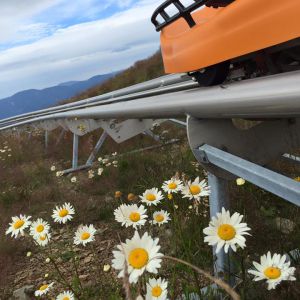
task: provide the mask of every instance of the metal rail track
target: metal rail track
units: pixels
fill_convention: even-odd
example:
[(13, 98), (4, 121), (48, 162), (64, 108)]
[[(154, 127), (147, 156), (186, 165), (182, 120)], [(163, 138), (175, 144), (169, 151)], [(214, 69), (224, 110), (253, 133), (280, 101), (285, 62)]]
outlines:
[[(89, 98), (75, 102), (69, 103), (31, 112), (8, 118), (0, 120), (0, 125), (8, 125), (14, 122), (24, 120), (38, 116), (47, 115), (56, 112), (60, 112), (67, 111), (71, 110), (75, 108), (83, 108), (85, 107), (103, 104), (107, 104), (119, 101), (129, 100), (133, 99), (137, 97), (145, 97), (152, 95), (173, 91), (186, 89), (194, 87), (197, 87), (197, 84), (192, 81), (190, 77), (185, 74), (177, 74), (173, 75), (168, 75), (164, 76), (145, 82), (128, 87), (101, 95), (95, 97)], [(186, 85), (183, 83), (187, 83)]]
[[(82, 106), (66, 107), (67, 111), (62, 111), (66, 108), (59, 107), (51, 112), (44, 110), (23, 119), (17, 117), (9, 121), (9, 123), (2, 122), (0, 125), (0, 130), (8, 129), (14, 127), (52, 119), (81, 118), (106, 119), (117, 118), (165, 118), (184, 117), (188, 115), (198, 118), (214, 119), (217, 118), (251, 118), (255, 119), (276, 118), (294, 118), (300, 116), (300, 72), (296, 71), (277, 75), (236, 82), (230, 84), (206, 88), (194, 88), (195, 86), (193, 82), (182, 83), (159, 89), (149, 90), (116, 98), (107, 102), (88, 103)], [(103, 94), (103, 98), (108, 97)]]

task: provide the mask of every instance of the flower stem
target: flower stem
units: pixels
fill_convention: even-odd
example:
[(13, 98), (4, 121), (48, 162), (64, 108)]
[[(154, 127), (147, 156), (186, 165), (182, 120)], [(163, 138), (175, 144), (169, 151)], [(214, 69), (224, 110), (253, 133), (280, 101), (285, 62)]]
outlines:
[(211, 275), (205, 271), (185, 261), (174, 257), (164, 255), (162, 258), (173, 261), (179, 263), (183, 264), (191, 268), (195, 271), (212, 281), (220, 287), (226, 291), (226, 293), (232, 297), (232, 299), (236, 300), (240, 300), (241, 299), (239, 295), (226, 283), (220, 279), (215, 277)]

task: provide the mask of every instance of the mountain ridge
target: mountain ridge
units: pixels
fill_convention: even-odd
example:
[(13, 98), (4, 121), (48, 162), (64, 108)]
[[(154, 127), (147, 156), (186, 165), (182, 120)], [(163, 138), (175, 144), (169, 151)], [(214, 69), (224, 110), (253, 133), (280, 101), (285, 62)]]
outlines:
[(115, 76), (119, 72), (113, 72), (107, 74), (97, 75), (90, 78), (86, 80), (80, 81), (72, 81), (61, 83), (55, 86), (49, 87), (42, 89), (30, 89), (18, 92), (11, 96), (1, 99), (0, 100), (0, 119), (7, 118), (12, 116), (29, 112), (49, 107), (57, 104), (62, 101), (74, 96), (77, 94), (104, 82)]

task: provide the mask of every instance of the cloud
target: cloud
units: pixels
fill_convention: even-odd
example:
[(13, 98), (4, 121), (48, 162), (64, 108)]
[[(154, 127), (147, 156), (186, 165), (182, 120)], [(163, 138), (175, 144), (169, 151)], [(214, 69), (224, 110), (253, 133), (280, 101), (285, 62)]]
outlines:
[(133, 4), (134, 0), (46, 0), (28, 0), (24, 1), (16, 0), (0, 1), (0, 26), (6, 30), (0, 30), (0, 46), (2, 49), (6, 47), (37, 40), (49, 35), (49, 28), (64, 27), (78, 23), (98, 19), (102, 12), (109, 8), (113, 8), (118, 11), (129, 7)]
[[(52, 34), (30, 44), (28, 44), (0, 51), (0, 99), (20, 90), (32, 88), (42, 88), (70, 80), (81, 80), (97, 74), (102, 74), (126, 68), (134, 62), (150, 55), (159, 48), (159, 37), (150, 21), (150, 17), (153, 11), (161, 1), (142, 0), (134, 4), (127, 0), (128, 9), (117, 13), (108, 18), (74, 25), (64, 28), (55, 28), (39, 22), (34, 29), (38, 35), (43, 35), (46, 30)], [(114, 5), (120, 5), (121, 1), (114, 0)]]
[(61, 0), (45, 0), (41, 1), (37, 0), (28, 0), (24, 1), (14, 0), (8, 1), (0, 1), (0, 29), (1, 27), (0, 36), (0, 44), (5, 43), (17, 38), (19, 36), (18, 33), (23, 26), (28, 25), (29, 20), (35, 15), (40, 13), (59, 3)]

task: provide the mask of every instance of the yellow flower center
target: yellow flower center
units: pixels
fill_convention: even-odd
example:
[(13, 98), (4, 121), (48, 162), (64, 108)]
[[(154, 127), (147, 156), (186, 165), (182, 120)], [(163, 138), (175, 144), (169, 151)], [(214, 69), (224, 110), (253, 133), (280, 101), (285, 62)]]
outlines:
[(156, 196), (154, 194), (150, 193), (146, 195), (146, 199), (149, 201), (153, 201), (156, 200)]
[(192, 195), (196, 195), (200, 193), (201, 192), (201, 188), (197, 185), (191, 185), (189, 188)]
[(48, 285), (43, 285), (38, 289), (41, 291), (43, 291), (47, 289), (48, 287)]
[(264, 275), (270, 279), (276, 279), (280, 277), (281, 275), (281, 270), (279, 268), (275, 267), (269, 267), (264, 270)]
[(160, 222), (164, 221), (164, 215), (162, 214), (157, 214), (155, 217), (156, 222), (160, 223)]
[(140, 219), (140, 214), (137, 212), (132, 212), (129, 217), (132, 222), (138, 222)]
[(162, 294), (162, 290), (160, 286), (156, 285), (158, 286), (153, 287), (152, 290), (152, 296), (154, 297), (158, 297)]
[(17, 221), (16, 221), (14, 225), (14, 229), (18, 229), (22, 227), (24, 225), (25, 221), (23, 220), (19, 220)]
[(299, 176), (295, 178), (294, 179), (294, 180), (300, 182), (300, 177)]
[(41, 241), (45, 241), (46, 239), (46, 235), (42, 235), (39, 237)]
[(69, 297), (65, 297), (61, 300), (70, 300), (70, 298)]
[(172, 190), (177, 188), (177, 184), (174, 182), (172, 182), (168, 184), (168, 188)]
[(173, 195), (170, 193), (169, 192), (167, 196), (169, 200), (172, 200), (173, 199)]
[(116, 191), (115, 194), (115, 198), (120, 198), (122, 196), (122, 192), (120, 191)]
[(221, 239), (226, 241), (234, 238), (236, 234), (236, 230), (235, 229), (232, 225), (227, 224), (223, 224), (219, 226), (218, 230), (218, 234)]
[(82, 232), (81, 239), (82, 240), (88, 240), (86, 239), (90, 238), (90, 233), (86, 232), (84, 232), (83, 234)]
[(129, 193), (128, 195), (128, 199), (129, 201), (133, 201), (135, 199), (135, 195), (133, 193)]
[(134, 268), (136, 269), (140, 269), (144, 267), (148, 262), (149, 258), (148, 252), (145, 249), (141, 248), (136, 248), (130, 252), (128, 260), (130, 265)]
[(44, 231), (44, 226), (41, 224), (36, 227), (37, 232), (41, 233), (42, 232)]
[(67, 216), (69, 213), (67, 209), (64, 208), (59, 211), (59, 215), (61, 218)]

